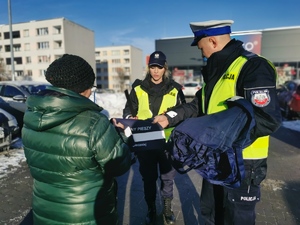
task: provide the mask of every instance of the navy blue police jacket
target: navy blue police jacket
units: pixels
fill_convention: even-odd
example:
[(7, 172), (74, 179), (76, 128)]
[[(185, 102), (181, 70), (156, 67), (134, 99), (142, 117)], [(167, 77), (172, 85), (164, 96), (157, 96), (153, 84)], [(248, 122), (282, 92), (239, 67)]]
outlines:
[(170, 138), (167, 144), (167, 149), (171, 157), (174, 168), (180, 173), (186, 173), (192, 169), (194, 169), (205, 179), (211, 183), (234, 188), (240, 186), (241, 182), (245, 175), (242, 152), (244, 148), (250, 145), (254, 140), (250, 140), (251, 129), (255, 126), (255, 122), (253, 108), (250, 102), (242, 98), (234, 101), (227, 101), (228, 109), (221, 112), (216, 113), (194, 118), (188, 118), (181, 123), (173, 130)]

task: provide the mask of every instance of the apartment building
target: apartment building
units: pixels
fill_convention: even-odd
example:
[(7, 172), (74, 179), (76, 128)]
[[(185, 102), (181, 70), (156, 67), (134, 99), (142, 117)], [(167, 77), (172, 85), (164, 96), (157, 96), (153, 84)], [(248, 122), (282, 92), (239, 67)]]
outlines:
[[(89, 62), (95, 72), (95, 57), (94, 52), (95, 46), (94, 35), (94, 31), (91, 30), (64, 18), (57, 18), (53, 19), (27, 22), (22, 23), (12, 24), (12, 33), (14, 61), (14, 72), (15, 81), (23, 77), (30, 77), (34, 80), (36, 79), (43, 80), (44, 78), (45, 72), (50, 63), (61, 56), (66, 53), (79, 55)], [(0, 25), (0, 62), (5, 74), (12, 74), (10, 35), (9, 25)]]
[(101, 89), (112, 89), (118, 92), (122, 92), (126, 89), (130, 89), (132, 84), (136, 78), (143, 79), (143, 53), (141, 49), (134, 47), (130, 45), (125, 45), (123, 46), (118, 46), (96, 47), (95, 50), (97, 86), (97, 87)]

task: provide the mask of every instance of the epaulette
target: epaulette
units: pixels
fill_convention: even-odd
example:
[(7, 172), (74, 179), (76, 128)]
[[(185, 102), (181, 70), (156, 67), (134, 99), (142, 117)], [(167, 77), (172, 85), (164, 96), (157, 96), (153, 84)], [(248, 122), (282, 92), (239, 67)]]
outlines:
[(255, 57), (259, 57), (260, 56), (252, 52), (245, 50), (242, 52), (242, 56), (246, 57), (248, 60)]

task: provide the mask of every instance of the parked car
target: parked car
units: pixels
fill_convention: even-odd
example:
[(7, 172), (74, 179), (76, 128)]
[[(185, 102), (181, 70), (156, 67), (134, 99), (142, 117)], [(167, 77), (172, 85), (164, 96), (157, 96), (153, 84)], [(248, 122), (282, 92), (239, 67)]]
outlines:
[(46, 82), (28, 81), (0, 81), (0, 107), (8, 112), (14, 116), (17, 120), (20, 129), (19, 133), (19, 135), (23, 126), (23, 117), (27, 107), (26, 108), (26, 103), (25, 103), (28, 96), (35, 94), (42, 90), (46, 88), (46, 86), (52, 85)]
[(25, 102), (28, 96), (38, 93), (39, 91), (45, 89), (47, 85), (48, 87), (50, 84), (45, 82), (27, 81), (0, 81), (0, 97), (1, 97), (13, 107), (20, 111), (25, 112), (26, 108), (26, 106)]
[(276, 89), (280, 107), (281, 108), (282, 114), (285, 118), (290, 119), (296, 118), (294, 117), (300, 118), (300, 79), (296, 80), (287, 81), (283, 84), (278, 86), (277, 89)]
[(12, 143), (13, 139), (13, 135), (17, 133), (19, 130), (18, 124), (16, 118), (11, 114), (1, 108), (0, 109), (0, 151), (7, 150), (9, 150), (10, 146)]
[(193, 80), (192, 82), (188, 82), (184, 83), (182, 88), (183, 94), (187, 97), (194, 97), (196, 92), (201, 89), (202, 86), (201, 86), (199, 82), (194, 82)]

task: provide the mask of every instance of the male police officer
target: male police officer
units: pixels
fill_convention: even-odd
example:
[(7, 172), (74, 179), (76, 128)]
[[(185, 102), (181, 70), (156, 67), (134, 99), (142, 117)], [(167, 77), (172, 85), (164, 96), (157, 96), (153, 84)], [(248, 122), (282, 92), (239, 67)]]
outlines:
[[(256, 126), (251, 132), (251, 139), (254, 143), (243, 150), (243, 159), (246, 172), (245, 177), (240, 187), (232, 189), (218, 185), (211, 184), (207, 180), (203, 180), (201, 199), (201, 212), (206, 224), (224, 224), (229, 225), (236, 224), (251, 225), (255, 224), (255, 206), (260, 198), (260, 183), (266, 177), (269, 135), (278, 129), (281, 123), (281, 116), (278, 104), (275, 90), (277, 74), (271, 62), (262, 57), (247, 51), (243, 47), (243, 42), (230, 38), (232, 20), (222, 20), (224, 21), (212, 20), (214, 21), (198, 22), (189, 23), (194, 35), (194, 39), (191, 45), (196, 46), (201, 50), (203, 57), (207, 57), (207, 63), (202, 72), (204, 80), (203, 89), (197, 92), (192, 102), (174, 108), (170, 110), (164, 115), (157, 116), (154, 121), (165, 127), (175, 125), (187, 118), (201, 116), (207, 114), (217, 113), (227, 109), (226, 100), (235, 96), (240, 96), (248, 100), (252, 105), (254, 110)], [(201, 126), (198, 131), (201, 132)]]

